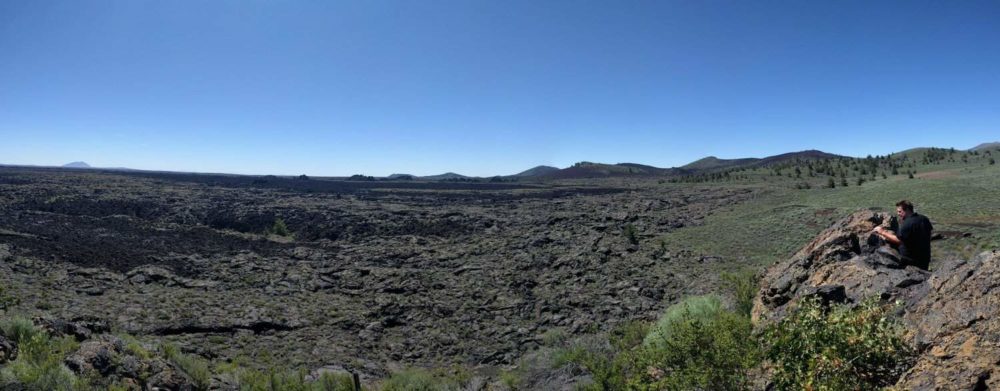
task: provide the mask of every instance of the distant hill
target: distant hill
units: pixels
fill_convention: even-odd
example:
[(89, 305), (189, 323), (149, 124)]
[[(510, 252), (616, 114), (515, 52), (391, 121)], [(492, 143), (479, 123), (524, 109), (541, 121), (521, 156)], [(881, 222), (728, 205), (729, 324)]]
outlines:
[(689, 170), (702, 170), (723, 168), (749, 164), (759, 161), (761, 159), (753, 158), (731, 159), (720, 159), (714, 156), (708, 156), (683, 166), (679, 168)]
[(551, 166), (540, 165), (524, 171), (514, 175), (516, 177), (527, 177), (544, 176), (552, 174), (561, 170)]
[(471, 179), (471, 177), (466, 176), (452, 172), (448, 172), (446, 173), (437, 175), (427, 176), (420, 177), (420, 179), (431, 180), (443, 180), (466, 179)]
[(916, 147), (918, 148), (913, 148), (897, 152), (892, 153), (888, 156), (897, 157), (905, 156), (910, 157), (916, 157), (921, 156), (927, 152), (927, 151), (933, 149), (928, 147)]
[(656, 167), (652, 166), (634, 163), (619, 163), (615, 166), (624, 167), (630, 169), (629, 173), (644, 174), (662, 174), (666, 169)]
[(624, 176), (645, 176), (664, 175), (670, 172), (670, 170), (640, 164), (630, 163), (608, 164), (588, 162), (579, 162), (570, 167), (547, 174), (546, 177), (558, 179), (594, 178)]
[(771, 156), (762, 159), (754, 164), (764, 166), (772, 164), (785, 162), (798, 159), (799, 160), (813, 160), (828, 159), (849, 158), (846, 156), (838, 155), (816, 150), (805, 150), (807, 151), (794, 152)]
[(837, 155), (817, 150), (807, 150), (805, 151), (793, 152), (759, 158), (720, 159), (714, 156), (703, 158), (678, 168), (687, 174), (724, 169), (746, 167), (756, 167), (767, 166), (795, 160), (800, 160), (804, 161), (813, 160), (847, 158), (846, 156)]
[(1000, 149), (1000, 142), (989, 142), (987, 143), (983, 143), (975, 147), (970, 149), (970, 151), (976, 151), (993, 150)]
[(92, 168), (90, 165), (85, 162), (81, 161), (76, 161), (74, 162), (68, 163), (63, 165), (62, 167), (65, 168)]

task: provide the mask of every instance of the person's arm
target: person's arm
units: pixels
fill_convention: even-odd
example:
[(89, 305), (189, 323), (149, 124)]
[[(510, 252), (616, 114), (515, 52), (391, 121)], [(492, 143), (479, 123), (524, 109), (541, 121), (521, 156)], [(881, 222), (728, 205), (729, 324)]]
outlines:
[(889, 243), (893, 245), (897, 246), (901, 244), (901, 240), (892, 232), (880, 226), (875, 228), (873, 232), (880, 236), (884, 240)]

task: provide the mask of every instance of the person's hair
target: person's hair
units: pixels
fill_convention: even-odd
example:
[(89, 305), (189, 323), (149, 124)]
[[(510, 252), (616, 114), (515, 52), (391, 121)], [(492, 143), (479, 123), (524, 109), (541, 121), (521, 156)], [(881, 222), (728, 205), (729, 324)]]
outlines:
[(906, 200), (902, 200), (896, 203), (897, 208), (898, 207), (902, 207), (905, 211), (912, 212), (914, 211), (914, 206), (910, 201)]

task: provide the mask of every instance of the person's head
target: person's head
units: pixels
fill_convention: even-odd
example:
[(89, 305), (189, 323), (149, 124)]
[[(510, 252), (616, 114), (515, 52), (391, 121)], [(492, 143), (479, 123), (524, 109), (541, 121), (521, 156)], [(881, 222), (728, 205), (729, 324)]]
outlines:
[(914, 208), (913, 204), (909, 201), (905, 200), (900, 200), (896, 205), (896, 212), (898, 217), (902, 220), (904, 220), (908, 217), (914, 213)]

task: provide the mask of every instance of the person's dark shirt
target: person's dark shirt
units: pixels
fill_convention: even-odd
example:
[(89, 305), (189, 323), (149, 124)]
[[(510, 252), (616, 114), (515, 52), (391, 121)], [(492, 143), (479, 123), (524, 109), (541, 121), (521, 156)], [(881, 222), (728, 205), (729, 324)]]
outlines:
[(914, 213), (903, 220), (897, 232), (897, 236), (901, 243), (899, 247), (899, 251), (904, 260), (908, 264), (927, 270), (929, 265), (931, 252), (930, 244), (933, 227), (928, 217)]

